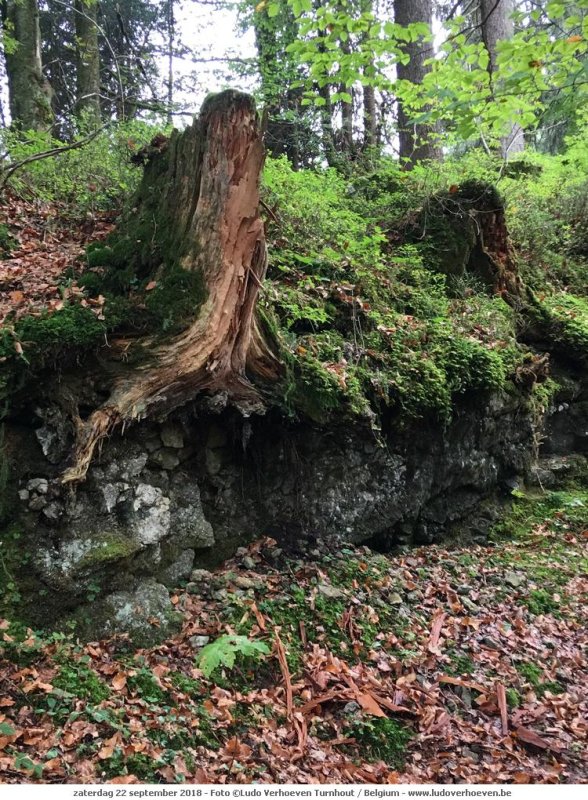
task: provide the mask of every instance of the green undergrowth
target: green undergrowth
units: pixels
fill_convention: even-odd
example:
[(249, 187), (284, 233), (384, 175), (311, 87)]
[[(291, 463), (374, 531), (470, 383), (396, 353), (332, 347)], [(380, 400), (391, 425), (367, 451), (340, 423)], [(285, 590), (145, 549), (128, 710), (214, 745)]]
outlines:
[[(563, 287), (546, 271), (542, 280), (529, 281), (539, 300), (515, 303), (492, 291), (482, 275), (468, 269), (465, 254), (472, 245), (472, 209), (479, 204), (483, 212), (504, 202), (519, 243), (518, 261), (522, 272), (528, 254), (539, 246), (525, 237), (516, 206), (533, 179), (542, 190), (543, 214), (558, 185), (546, 167), (503, 176), (485, 158), (466, 158), (462, 164), (449, 161), (433, 174), (418, 167), (410, 176), (385, 157), (372, 169), (357, 166), (345, 175), (333, 169), (294, 171), (285, 158), (267, 159), (261, 190), (266, 208), (270, 268), (257, 304), (263, 329), (284, 365), (282, 380), (268, 391), (268, 399), (290, 416), (302, 415), (322, 424), (340, 418), (361, 418), (377, 430), (390, 423), (402, 426), (424, 418), (448, 425), (457, 404), (465, 400), (483, 406), (492, 395), (506, 393), (535, 409), (546, 406), (545, 375), (536, 380), (529, 368), (535, 356), (521, 340), (536, 342), (537, 336), (520, 336), (533, 327), (545, 347), (586, 362), (588, 338), (588, 308), (576, 283)], [(176, 224), (161, 211), (167, 185), (171, 143), (146, 164), (147, 177), (131, 198), (115, 233), (88, 248), (85, 273), (72, 276), (85, 293), (85, 301), (102, 297), (100, 308), (68, 300), (61, 310), (6, 322), (0, 333), (0, 400), (44, 367), (60, 368), (85, 352), (107, 352), (108, 338), (115, 332), (138, 338), (143, 334), (174, 335), (191, 323), (207, 298), (202, 275), (181, 265), (187, 249)], [(146, 360), (147, 355), (137, 343), (125, 354), (130, 365)], [(0, 228), (0, 250), (11, 245)], [(579, 248), (571, 230), (565, 246)]]
[(465, 273), (455, 254), (455, 276), (442, 275), (434, 258), (434, 230), (425, 244), (410, 243), (407, 236), (392, 244), (391, 217), (399, 227), (408, 210), (403, 179), (397, 174), (383, 179), (381, 185), (364, 177), (350, 184), (332, 169), (319, 174), (293, 172), (284, 160), (269, 160), (264, 174), (266, 203), (274, 209), (269, 221), (270, 267), (268, 287), (261, 300), (263, 312), (281, 346), (288, 374), (284, 391), (284, 407), (322, 422), (339, 413), (363, 416), (375, 423), (388, 408), (397, 419), (432, 417), (447, 423), (459, 396), (476, 395), (482, 400), (494, 392), (513, 391), (517, 367), (525, 361), (526, 349), (517, 342), (516, 312), (500, 297), (490, 295), (477, 277)]

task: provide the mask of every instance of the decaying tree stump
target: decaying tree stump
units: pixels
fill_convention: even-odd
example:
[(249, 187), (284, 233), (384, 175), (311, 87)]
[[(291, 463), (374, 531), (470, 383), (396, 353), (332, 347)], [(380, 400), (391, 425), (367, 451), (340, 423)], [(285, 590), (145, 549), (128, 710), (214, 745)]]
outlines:
[(201, 275), (204, 299), (194, 320), (180, 333), (166, 339), (154, 336), (141, 341), (148, 358), (115, 380), (109, 399), (85, 421), (77, 420), (77, 442), (71, 467), (61, 476), (64, 483), (83, 481), (97, 443), (116, 426), (152, 415), (163, 415), (192, 399), (198, 392), (225, 393), (231, 402), (247, 411), (262, 407), (260, 394), (249, 378), (255, 374), (267, 380), (277, 377), (279, 364), (264, 341), (255, 318), (256, 301), (266, 269), (266, 249), (263, 224), (258, 212), (260, 175), (264, 159), (264, 149), (254, 102), (249, 96), (229, 90), (206, 100), (196, 122), (182, 133), (175, 132), (168, 142), (161, 137), (143, 154), (147, 164), (135, 204), (121, 225), (121, 232), (137, 230), (137, 221), (147, 217), (154, 236), (165, 242), (166, 255), (160, 264), (144, 241), (138, 241), (137, 249), (143, 251), (138, 269), (158, 280), (172, 262), (180, 270)]

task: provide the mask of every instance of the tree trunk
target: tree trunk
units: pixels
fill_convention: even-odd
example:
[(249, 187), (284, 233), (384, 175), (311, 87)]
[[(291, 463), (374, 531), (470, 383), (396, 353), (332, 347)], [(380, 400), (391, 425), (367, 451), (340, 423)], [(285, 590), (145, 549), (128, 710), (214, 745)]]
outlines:
[[(172, 257), (177, 257), (182, 271), (200, 274), (207, 296), (195, 320), (181, 333), (164, 342), (152, 337), (140, 343), (148, 354), (148, 363), (127, 372), (113, 384), (109, 399), (84, 422), (77, 421), (78, 437), (73, 464), (63, 477), (64, 482), (83, 480), (97, 443), (115, 427), (156, 413), (161, 415), (186, 403), (201, 391), (220, 394), (246, 413), (263, 406), (259, 392), (249, 379), (255, 375), (267, 381), (278, 377), (280, 367), (265, 343), (255, 320), (255, 305), (266, 267), (266, 250), (263, 225), (258, 212), (260, 171), (265, 157), (254, 102), (249, 96), (228, 90), (205, 101), (199, 119), (180, 135), (176, 130), (168, 142), (158, 137), (158, 149), (148, 164), (129, 219), (122, 225), (135, 225), (142, 217), (154, 220), (154, 230), (165, 230)], [(156, 280), (163, 280), (165, 266), (147, 264)]]
[(10, 34), (18, 44), (14, 52), (5, 54), (6, 68), (8, 80), (9, 102), (12, 123), (23, 130), (49, 130), (53, 120), (51, 105), (51, 88), (42, 71), (39, 19), (39, 10), (37, 0), (8, 0), (3, 5), (3, 23), (10, 25)]
[[(354, 147), (353, 136), (353, 101), (341, 100), (341, 152), (349, 155), (353, 154)], [(351, 54), (351, 48), (349, 40), (342, 42), (341, 40), (340, 45), (341, 51), (347, 55)], [(339, 87), (339, 92), (351, 94), (351, 87), (347, 87), (343, 82)]]
[(167, 56), (168, 63), (167, 86), (167, 122), (170, 128), (173, 124), (174, 79), (174, 51), (175, 27), (174, 0), (167, 0), (167, 45), (168, 49)]
[(364, 134), (364, 149), (368, 149), (374, 147), (378, 144), (377, 137), (377, 120), (375, 91), (373, 86), (364, 85), (363, 90), (363, 112)]
[(89, 124), (95, 126), (99, 124), (101, 115), (100, 102), (100, 69), (97, 18), (97, 0), (76, 0), (75, 5), (76, 67), (76, 109), (78, 114), (85, 112)]
[[(511, 17), (513, 10), (513, 0), (480, 0), (481, 27), (482, 39), (489, 55), (488, 71), (490, 76), (492, 94), (494, 94), (494, 80), (497, 69), (497, 45), (499, 41), (511, 39), (514, 31), (514, 27)], [(500, 148), (502, 157), (506, 159), (511, 155), (522, 152), (524, 148), (524, 139), (522, 127), (514, 121), (508, 134), (501, 139)]]
[(335, 166), (337, 160), (335, 146), (335, 136), (333, 126), (333, 109), (332, 105), (329, 84), (319, 87), (319, 94), (325, 102), (321, 109), (320, 115), (321, 125), (321, 137), (324, 154), (327, 162), (330, 167)]
[[(434, 140), (434, 128), (428, 125), (412, 123), (409, 114), (404, 110), (403, 103), (398, 101), (398, 121), (399, 155), (405, 167), (409, 169), (422, 160), (437, 160), (441, 158), (441, 150)], [(397, 74), (399, 79), (409, 81), (414, 84), (421, 84), (428, 70), (424, 62), (433, 55), (432, 49), (420, 39), (406, 44), (403, 48), (410, 58), (407, 64), (397, 63)], [(432, 0), (394, 0), (395, 22), (403, 27), (418, 22), (422, 22), (432, 25)]]

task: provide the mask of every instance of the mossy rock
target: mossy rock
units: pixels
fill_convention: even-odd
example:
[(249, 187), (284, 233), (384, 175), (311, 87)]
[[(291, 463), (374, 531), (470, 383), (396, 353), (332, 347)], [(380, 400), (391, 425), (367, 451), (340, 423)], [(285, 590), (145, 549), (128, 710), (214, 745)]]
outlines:
[(176, 612), (171, 602), (168, 590), (153, 579), (148, 578), (134, 590), (116, 592), (90, 605), (78, 608), (75, 613), (62, 621), (60, 627), (67, 627), (74, 625), (77, 635), (83, 640), (94, 640), (124, 633), (136, 647), (150, 647), (160, 643), (180, 630), (183, 620), (182, 615)]

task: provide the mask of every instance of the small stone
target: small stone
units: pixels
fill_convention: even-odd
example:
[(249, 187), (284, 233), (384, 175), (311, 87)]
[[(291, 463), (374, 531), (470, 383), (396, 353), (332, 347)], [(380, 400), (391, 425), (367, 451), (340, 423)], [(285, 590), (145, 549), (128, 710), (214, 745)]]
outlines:
[(473, 762), (478, 763), (480, 760), (480, 755), (469, 748), (465, 747), (461, 751), (463, 756), (472, 760)]
[(170, 471), (175, 469), (180, 464), (180, 460), (176, 452), (172, 449), (162, 448), (162, 449), (152, 454), (150, 459), (162, 467), (162, 469)]
[(46, 494), (48, 491), (48, 480), (41, 478), (37, 478), (35, 479), (31, 479), (27, 484), (27, 489), (32, 492), (35, 492), (39, 494)]
[(162, 442), (158, 435), (152, 435), (143, 442), (144, 446), (148, 453), (152, 453), (162, 447)]
[(320, 558), (321, 554), (320, 550), (316, 549), (314, 549), (310, 551), (310, 555), (315, 558)]
[(350, 701), (344, 706), (343, 710), (343, 714), (348, 715), (353, 715), (357, 713), (360, 709), (359, 704), (355, 701)]
[(469, 597), (465, 596), (460, 599), (462, 604), (471, 614), (478, 614), (480, 611), (480, 607), (473, 602)]
[(18, 495), (20, 500), (24, 502), (29, 500), (30, 496), (30, 492), (26, 489), (21, 489), (23, 490), (19, 490)]
[(43, 509), (47, 504), (47, 499), (43, 496), (35, 496), (30, 500), (29, 505), (29, 509), (33, 511), (39, 511)]
[(510, 571), (505, 574), (504, 578), (504, 582), (513, 588), (518, 588), (522, 586), (526, 583), (526, 578), (523, 576), (511, 571)]
[(202, 589), (202, 585), (200, 583), (192, 582), (187, 582), (185, 589), (188, 594), (196, 595), (200, 593)]
[(220, 589), (215, 591), (212, 594), (212, 598), (219, 601), (223, 601), (227, 599), (228, 595), (228, 591), (224, 589)]
[(201, 584), (204, 583), (209, 584), (213, 580), (213, 576), (211, 572), (205, 569), (199, 568), (192, 570), (190, 576), (190, 581)]
[(270, 550), (268, 554), (271, 559), (276, 560), (280, 558), (283, 552), (284, 551), (280, 548), (272, 548), (274, 549)]
[(487, 647), (494, 650), (500, 650), (500, 645), (495, 640), (488, 636), (483, 636), (481, 642)]
[(192, 647), (196, 649), (201, 648), (207, 645), (210, 641), (210, 637), (203, 635), (196, 635), (189, 638), (189, 642)]
[(54, 521), (58, 520), (62, 514), (62, 509), (60, 505), (56, 502), (52, 502), (43, 508), (43, 515), (48, 519)]
[(456, 590), (459, 595), (468, 595), (472, 591), (472, 587), (466, 584), (458, 586)]
[(339, 599), (346, 597), (345, 592), (338, 588), (329, 584), (319, 584), (317, 588), (319, 593), (325, 597), (329, 599)]
[(421, 591), (415, 590), (417, 591), (410, 592), (407, 596), (407, 600), (411, 602), (417, 602), (423, 599), (423, 594)]
[(242, 557), (247, 555), (248, 551), (249, 550), (245, 547), (240, 547), (236, 549), (235, 555), (238, 557)]
[(256, 563), (253, 558), (249, 556), (245, 556), (242, 560), (242, 562), (243, 566), (247, 569), (253, 569), (256, 567)]
[(400, 594), (396, 592), (392, 592), (389, 596), (388, 599), (388, 603), (392, 605), (400, 605), (403, 603), (403, 599)]
[(182, 449), (184, 446), (184, 442), (183, 431), (179, 425), (171, 423), (167, 423), (162, 426), (161, 433), (161, 439), (165, 447), (176, 449)]
[(255, 587), (255, 581), (248, 577), (239, 575), (233, 581), (234, 585), (242, 589), (251, 589)]

